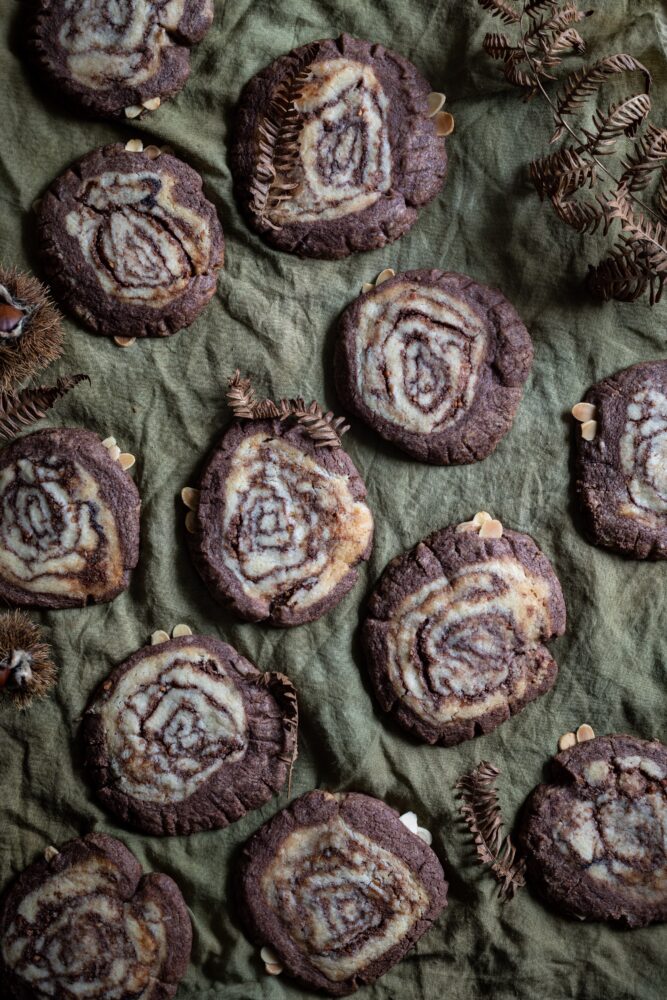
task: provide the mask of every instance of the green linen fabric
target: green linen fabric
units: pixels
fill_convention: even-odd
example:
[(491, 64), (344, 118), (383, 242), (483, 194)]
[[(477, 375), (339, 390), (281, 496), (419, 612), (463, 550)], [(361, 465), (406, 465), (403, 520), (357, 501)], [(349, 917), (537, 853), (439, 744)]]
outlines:
[[(496, 27), (473, 0), (226, 0), (216, 0), (215, 26), (192, 54), (192, 76), (181, 94), (141, 122), (86, 121), (36, 85), (25, 59), (21, 0), (0, 3), (0, 260), (39, 272), (31, 204), (69, 163), (100, 144), (137, 137), (170, 145), (201, 174), (226, 230), (227, 258), (215, 299), (192, 327), (165, 341), (143, 341), (126, 351), (67, 320), (65, 356), (48, 374), (85, 370), (92, 378), (50, 413), (47, 424), (88, 427), (138, 455), (134, 474), (143, 499), (141, 557), (128, 591), (109, 605), (39, 615), (61, 668), (56, 692), (23, 715), (0, 703), (0, 888), (50, 845), (99, 829), (119, 836), (147, 868), (174, 876), (191, 910), (194, 928), (192, 960), (177, 1000), (280, 1000), (307, 995), (283, 977), (269, 978), (235, 918), (231, 886), (241, 844), (287, 801), (287, 792), (226, 830), (164, 840), (136, 835), (119, 825), (97, 805), (83, 779), (78, 727), (88, 697), (109, 670), (146, 642), (152, 630), (187, 621), (195, 631), (223, 637), (263, 668), (285, 671), (298, 688), (302, 722), (292, 796), (316, 787), (365, 791), (417, 816), (431, 829), (450, 884), (449, 908), (409, 956), (363, 995), (375, 999), (649, 1000), (667, 995), (667, 927), (630, 931), (564, 920), (526, 890), (505, 906), (495, 897), (495, 883), (474, 864), (451, 787), (461, 774), (483, 758), (502, 767), (501, 798), (511, 822), (565, 732), (586, 721), (599, 733), (620, 731), (665, 739), (667, 640), (666, 565), (627, 561), (587, 544), (572, 518), (570, 409), (592, 382), (632, 363), (664, 356), (666, 305), (599, 303), (587, 296), (581, 280), (597, 246), (562, 226), (526, 180), (526, 162), (547, 147), (551, 124), (542, 102), (523, 104), (481, 50), (483, 33)], [(286, 631), (236, 621), (210, 599), (186, 552), (181, 487), (194, 482), (202, 462), (228, 421), (225, 381), (235, 368), (251, 373), (261, 394), (314, 396), (336, 410), (332, 365), (336, 318), (360, 287), (385, 267), (458, 269), (505, 291), (535, 339), (535, 364), (513, 429), (487, 461), (462, 468), (434, 468), (412, 461), (355, 422), (345, 444), (367, 483), (376, 523), (375, 550), (355, 589), (324, 620)], [(381, 42), (414, 61), (435, 90), (443, 90), (456, 120), (446, 186), (400, 243), (336, 263), (305, 261), (272, 251), (248, 230), (233, 201), (227, 142), (235, 103), (248, 77), (295, 45), (344, 31)], [(468, 518), (479, 509), (490, 510), (510, 527), (531, 533), (552, 561), (563, 585), (569, 615), (567, 634), (552, 645), (561, 669), (555, 690), (490, 735), (449, 750), (416, 745), (380, 715), (371, 696), (358, 643), (358, 625), (366, 596), (388, 560), (439, 527)], [(667, 112), (667, 17), (660, 0), (612, 0), (584, 25), (592, 56), (625, 50), (644, 60), (654, 74), (655, 121)]]

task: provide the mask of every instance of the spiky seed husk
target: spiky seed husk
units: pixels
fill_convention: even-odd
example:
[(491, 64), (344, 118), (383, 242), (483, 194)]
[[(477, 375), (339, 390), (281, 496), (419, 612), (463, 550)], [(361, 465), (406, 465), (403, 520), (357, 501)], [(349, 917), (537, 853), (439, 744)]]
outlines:
[[(0, 391), (8, 391), (17, 387), (56, 360), (61, 356), (63, 347), (63, 334), (60, 316), (45, 287), (33, 276), (20, 272), (15, 268), (8, 269), (0, 266), (0, 285), (7, 289), (15, 305), (28, 310), (20, 336), (7, 343), (0, 342)], [(0, 302), (6, 300), (0, 295)]]
[(4, 685), (0, 690), (0, 695), (8, 694), (19, 709), (26, 709), (34, 698), (43, 698), (55, 684), (57, 673), (49, 645), (42, 641), (42, 634), (40, 628), (22, 611), (17, 610), (0, 614), (0, 672), (4, 674), (15, 653), (22, 652), (28, 655), (29, 675), (24, 686), (19, 688), (11, 686), (11, 679), (6, 676)]

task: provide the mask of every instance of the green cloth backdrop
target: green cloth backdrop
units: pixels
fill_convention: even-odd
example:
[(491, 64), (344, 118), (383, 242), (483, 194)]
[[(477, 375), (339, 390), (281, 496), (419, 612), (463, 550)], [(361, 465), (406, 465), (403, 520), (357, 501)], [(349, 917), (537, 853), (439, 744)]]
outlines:
[[(104, 123), (84, 120), (36, 87), (24, 59), (19, 0), (0, 4), (0, 260), (38, 271), (31, 204), (69, 163), (100, 144), (141, 136), (145, 142), (168, 143), (201, 174), (224, 226), (228, 254), (216, 297), (193, 327), (165, 341), (143, 341), (126, 351), (67, 320), (65, 356), (48, 374), (85, 370), (92, 378), (54, 410), (46, 423), (88, 427), (138, 455), (134, 475), (143, 499), (141, 557), (128, 591), (109, 605), (40, 615), (61, 667), (56, 691), (24, 715), (0, 702), (0, 888), (49, 845), (99, 829), (121, 837), (146, 867), (175, 877), (191, 910), (195, 932), (191, 964), (178, 1000), (276, 1000), (307, 995), (283, 978), (269, 978), (234, 917), (230, 888), (240, 844), (288, 800), (285, 793), (226, 830), (163, 840), (126, 831), (96, 805), (83, 779), (77, 729), (88, 697), (109, 670), (146, 642), (151, 632), (180, 622), (227, 640), (263, 668), (285, 671), (298, 688), (302, 722), (292, 795), (317, 787), (360, 790), (381, 797), (401, 811), (413, 809), (431, 830), (450, 883), (449, 907), (412, 953), (363, 996), (377, 998), (642, 1000), (667, 996), (667, 927), (629, 932), (561, 919), (525, 889), (508, 905), (497, 902), (494, 882), (474, 865), (451, 788), (458, 777), (482, 758), (502, 767), (501, 796), (509, 820), (540, 777), (561, 733), (588, 721), (598, 733), (621, 731), (665, 739), (667, 624), (666, 565), (627, 561), (586, 544), (572, 521), (569, 408), (592, 382), (632, 363), (664, 356), (666, 305), (596, 303), (580, 285), (596, 245), (562, 226), (526, 180), (525, 164), (548, 146), (550, 123), (542, 102), (523, 104), (481, 50), (483, 33), (499, 27), (473, 0), (216, 0), (216, 24), (193, 53), (191, 78), (181, 94), (141, 122)], [(324, 620), (286, 631), (237, 622), (210, 599), (187, 554), (180, 489), (194, 482), (203, 459), (228, 422), (225, 381), (236, 366), (253, 375), (260, 393), (314, 397), (336, 409), (331, 363), (337, 316), (361, 286), (385, 267), (458, 269), (504, 290), (534, 336), (535, 364), (513, 429), (486, 462), (459, 468), (432, 468), (410, 460), (355, 422), (345, 444), (367, 483), (376, 523), (375, 550), (355, 589)], [(227, 142), (234, 104), (245, 81), (275, 57), (304, 42), (344, 31), (381, 42), (414, 61), (435, 90), (446, 92), (457, 130), (448, 142), (450, 173), (444, 189), (400, 243), (339, 262), (308, 262), (270, 250), (247, 229), (233, 201)], [(490, 735), (449, 750), (417, 745), (381, 717), (371, 697), (358, 642), (358, 622), (367, 594), (388, 560), (436, 528), (465, 519), (486, 508), (510, 527), (531, 533), (553, 562), (563, 585), (569, 614), (567, 634), (551, 646), (561, 668), (555, 690)], [(583, 28), (593, 56), (628, 50), (654, 72), (654, 119), (664, 126), (667, 107), (667, 16), (660, 0), (611, 0)]]

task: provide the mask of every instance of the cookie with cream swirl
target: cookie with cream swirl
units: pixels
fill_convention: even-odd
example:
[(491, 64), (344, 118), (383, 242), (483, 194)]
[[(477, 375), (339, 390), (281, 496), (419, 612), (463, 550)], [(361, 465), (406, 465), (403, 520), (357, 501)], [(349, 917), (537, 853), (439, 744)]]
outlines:
[(593, 408), (596, 431), (592, 440), (586, 440), (581, 433), (581, 425), (576, 425), (576, 491), (586, 533), (594, 543), (637, 559), (667, 559), (667, 361), (659, 360), (634, 365), (603, 380), (589, 389), (583, 400)]
[(191, 324), (215, 293), (218, 272), (224, 262), (224, 238), (215, 208), (204, 196), (201, 177), (177, 157), (164, 153), (152, 159), (145, 150), (134, 152), (117, 143), (95, 150), (82, 158), (53, 183), (41, 201), (38, 216), (40, 248), (53, 290), (59, 302), (92, 330), (103, 335), (129, 337), (168, 336)]
[(170, 877), (160, 874), (143, 875), (136, 857), (118, 840), (100, 832), (66, 843), (47, 860), (38, 861), (27, 868), (5, 894), (0, 904), (0, 979), (14, 1000), (48, 1000), (54, 996), (90, 1000), (171, 1000), (187, 968), (193, 934), (187, 908), (178, 887)]
[(566, 613), (560, 584), (548, 560), (529, 536), (505, 529), (501, 538), (481, 537), (477, 531), (458, 532), (454, 526), (438, 531), (389, 564), (371, 598), (361, 634), (370, 676), (379, 703), (399, 724), (423, 742), (450, 746), (490, 731), (552, 688), (558, 668), (545, 643), (564, 632)]
[(208, 636), (189, 635), (141, 649), (113, 671), (100, 686), (86, 710), (82, 727), (87, 774), (102, 804), (129, 825), (151, 835), (187, 835), (200, 830), (222, 828), (264, 803), (283, 786), (296, 753), (298, 712), (295, 691), (284, 674), (262, 673), (230, 645)]
[(63, 608), (110, 601), (128, 586), (130, 572), (138, 562), (140, 497), (131, 476), (114, 461), (94, 432), (66, 428), (38, 431), (17, 440), (0, 452), (0, 597), (10, 604), (27, 607)]
[(317, 448), (303, 427), (279, 420), (254, 420), (244, 424), (234, 423), (227, 431), (208, 460), (200, 482), (200, 497), (189, 542), (196, 566), (215, 598), (232, 608), (242, 618), (286, 627), (315, 620), (334, 607), (356, 582), (358, 567), (370, 557), (374, 522), (366, 502), (366, 488), (356, 468), (343, 449)]
[(532, 365), (533, 351), (530, 336), (513, 307), (501, 294), (464, 275), (434, 270), (418, 270), (398, 274), (359, 296), (344, 312), (339, 322), (334, 370), (339, 395), (347, 409), (414, 458), (434, 464), (466, 464), (487, 458), (511, 427)]
[(397, 812), (379, 800), (359, 793), (335, 794), (317, 790), (300, 797), (261, 828), (245, 846), (238, 881), (238, 898), (242, 918), (253, 940), (274, 950), (286, 971), (304, 985), (337, 996), (347, 995), (365, 984), (372, 983), (400, 961), (431, 926), (446, 905), (447, 884), (435, 852), (402, 824)]
[(30, 42), (38, 63), (48, 81), (87, 111), (100, 116), (122, 115), (127, 107), (141, 107), (145, 101), (169, 98), (183, 87), (189, 75), (189, 48), (201, 40), (213, 23), (213, 0), (37, 0), (33, 6)]
[(251, 226), (276, 248), (307, 257), (338, 259), (354, 252), (378, 248), (396, 240), (415, 224), (420, 209), (435, 197), (444, 183), (447, 165), (444, 140), (438, 136), (426, 102), (431, 89), (412, 63), (384, 47), (342, 34), (340, 38), (313, 42), (277, 59), (246, 84), (238, 104), (232, 150), (235, 190)]

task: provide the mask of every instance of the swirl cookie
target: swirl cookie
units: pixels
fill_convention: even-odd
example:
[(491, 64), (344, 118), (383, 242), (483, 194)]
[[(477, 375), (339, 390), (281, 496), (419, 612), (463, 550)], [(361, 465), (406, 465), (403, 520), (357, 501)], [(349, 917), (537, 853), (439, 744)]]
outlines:
[(317, 790), (300, 797), (261, 828), (246, 845), (242, 860), (238, 894), (241, 915), (253, 940), (274, 949), (288, 973), (303, 984), (336, 996), (346, 995), (382, 976), (403, 957), (427, 931), (446, 905), (447, 884), (436, 854), (401, 822), (397, 813), (381, 801), (365, 795), (353, 793), (335, 795)]
[(211, 637), (185, 636), (140, 650), (110, 674), (89, 704), (82, 728), (90, 779), (102, 804), (128, 824), (152, 835), (186, 835), (201, 830), (222, 828), (264, 803), (284, 785), (296, 748), (297, 711), (295, 690), (282, 674), (263, 674), (230, 646)]
[(133, 337), (168, 336), (192, 323), (215, 293), (217, 274), (223, 263), (224, 239), (215, 208), (203, 195), (201, 176), (176, 157), (166, 154), (155, 156), (151, 148), (135, 152), (117, 144), (99, 148), (81, 159), (51, 185), (39, 207), (39, 240), (45, 266), (56, 298), (90, 329), (103, 335)]
[(572, 411), (582, 423), (577, 431), (576, 489), (586, 531), (594, 543), (638, 559), (667, 559), (667, 360), (634, 365), (598, 383), (587, 392), (584, 402), (575, 406)]
[(213, 0), (124, 0), (112, 3), (101, 0), (35, 0), (31, 44), (39, 65), (50, 82), (87, 111), (99, 116), (113, 116), (125, 113), (129, 117), (136, 117), (145, 110), (155, 110), (164, 98), (170, 97), (183, 87), (189, 75), (189, 48), (203, 38), (213, 22)]
[(351, 460), (342, 449), (318, 448), (303, 428), (277, 420), (257, 420), (231, 426), (213, 452), (201, 477), (199, 502), (193, 518), (190, 546), (197, 568), (213, 596), (246, 620), (289, 626), (312, 621), (332, 609), (355, 584), (358, 564), (368, 559), (372, 548), (373, 520), (366, 502), (366, 487)]
[(57, 609), (110, 601), (129, 585), (129, 574), (138, 562), (140, 497), (133, 481), (92, 432), (75, 429), (41, 430), (14, 441), (0, 452), (0, 599), (14, 605)]
[(533, 354), (530, 336), (512, 306), (502, 295), (460, 274), (431, 270), (417, 270), (396, 275), (361, 295), (344, 311), (339, 325), (335, 369), (337, 389), (345, 407), (387, 439), (416, 459), (442, 465), (476, 462), (488, 456), (511, 427), (531, 367)]
[(296, 49), (273, 62), (246, 85), (239, 101), (232, 153), (232, 165), (237, 195), (252, 227), (276, 248), (308, 257), (334, 259), (394, 242), (415, 224), (419, 209), (432, 200), (442, 187), (448, 165), (443, 138), (438, 136), (426, 101), (431, 89), (411, 63), (383, 47), (343, 35), (339, 39), (318, 41)]
[[(381, 708), (392, 715), (399, 724), (424, 742), (450, 746), (490, 731), (552, 688), (558, 667), (543, 643), (564, 632), (566, 615), (560, 584), (548, 560), (529, 536), (506, 529), (501, 537), (487, 537), (484, 526), (478, 534), (474, 522), (438, 531), (389, 564), (371, 598), (361, 635), (372, 683)], [(499, 521), (488, 522), (502, 531)]]
[(632, 928), (667, 920), (667, 746), (657, 741), (647, 741), (622, 734), (595, 738), (556, 755), (552, 765), (552, 782), (537, 786), (525, 806), (520, 827), (520, 841), (528, 859), (528, 874), (552, 904), (571, 917), (592, 920), (618, 921)]
[(143, 875), (135, 856), (118, 840), (99, 832), (67, 843), (59, 850), (48, 848), (43, 859), (26, 869), (5, 895), (0, 906), (0, 979), (13, 1000), (48, 1000), (55, 997), (70, 1000), (168, 1000), (174, 996), (189, 963), (192, 937), (191, 923), (183, 897), (174, 881), (164, 874)]

